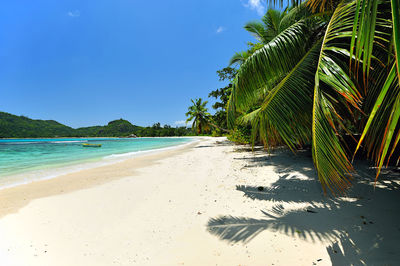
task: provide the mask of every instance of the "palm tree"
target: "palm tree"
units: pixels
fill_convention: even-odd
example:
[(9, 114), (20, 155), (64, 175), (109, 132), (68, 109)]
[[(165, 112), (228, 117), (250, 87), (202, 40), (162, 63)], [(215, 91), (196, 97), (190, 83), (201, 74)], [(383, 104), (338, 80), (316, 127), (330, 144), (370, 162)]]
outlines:
[(271, 41), (275, 37), (289, 26), (287, 22), (284, 18), (288, 12), (287, 8), (281, 12), (281, 11), (270, 8), (263, 17), (261, 21), (252, 21), (245, 24), (244, 28), (254, 36), (260, 42), (265, 44)]
[[(349, 129), (345, 125), (349, 120), (356, 128), (365, 129), (360, 142), (364, 139), (368, 139), (367, 149), (377, 158), (380, 166), (390, 144), (396, 146), (400, 138), (399, 130), (396, 126), (400, 115), (400, 97), (397, 50), (400, 46), (399, 23), (397, 0), (387, 1), (367, 0), (334, 1), (309, 0), (289, 11), (295, 14), (304, 9), (302, 18), (281, 32), (244, 61), (237, 74), (228, 105), (228, 122), (231, 127), (238, 123), (251, 123), (253, 140), (258, 137), (268, 146), (284, 144), (294, 151), (305, 143), (311, 143), (314, 163), (324, 191), (341, 192), (349, 187), (353, 168), (350, 161), (351, 155), (341, 138)], [(398, 134), (392, 142), (395, 130)]]
[(257, 39), (258, 43), (254, 44), (249, 42), (249, 48), (247, 51), (237, 52), (233, 55), (229, 62), (229, 66), (236, 64), (240, 65), (244, 63), (255, 51), (259, 49), (265, 44), (266, 44), (279, 34), (283, 29), (283, 25), (280, 27), (281, 22), (283, 18), (287, 13), (287, 9), (281, 12), (273, 9), (269, 9), (263, 17), (261, 21), (251, 21), (245, 24), (244, 29), (246, 30)]
[(203, 103), (201, 98), (200, 98), (193, 100), (192, 98), (191, 102), (194, 104), (188, 108), (188, 113), (187, 111), (186, 116), (189, 118), (186, 120), (186, 124), (194, 119), (193, 123), (192, 124), (192, 129), (196, 129), (197, 133), (199, 134), (205, 131), (205, 132), (210, 130), (211, 126), (225, 132), (230, 132), (230, 130), (222, 128), (216, 124), (212, 117), (212, 115), (208, 113), (206, 106), (208, 102), (209, 101), (204, 101)]
[(206, 106), (208, 102), (209, 101), (204, 101), (203, 103), (201, 98), (199, 98), (195, 100), (191, 99), (192, 105), (188, 108), (188, 112), (186, 114), (187, 118), (186, 123), (187, 123), (193, 120), (192, 127), (193, 130), (196, 130), (197, 134), (199, 134), (205, 131), (209, 131), (210, 129), (210, 120), (211, 114), (209, 114), (207, 109)]
[(246, 30), (257, 39), (258, 43), (248, 43), (249, 47), (248, 51), (237, 52), (233, 55), (229, 62), (229, 66), (236, 64), (240, 65), (246, 61), (253, 53), (269, 42), (294, 23), (301, 17), (305, 16), (308, 11), (304, 6), (300, 6), (292, 9), (287, 8), (282, 11), (277, 10), (270, 8), (262, 18), (261, 21), (251, 21), (245, 24), (244, 29)]

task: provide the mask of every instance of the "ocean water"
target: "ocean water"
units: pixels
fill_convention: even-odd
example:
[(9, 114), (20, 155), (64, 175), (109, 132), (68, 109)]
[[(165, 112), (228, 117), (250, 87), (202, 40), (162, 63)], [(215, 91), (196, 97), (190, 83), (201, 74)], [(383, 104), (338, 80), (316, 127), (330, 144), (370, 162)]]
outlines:
[[(52, 178), (58, 175), (79, 170), (115, 162), (149, 151), (166, 148), (187, 143), (194, 140), (193, 138), (137, 138), (133, 139), (121, 138), (77, 138), (72, 139), (0, 139), (0, 188), (7, 187), (40, 179)], [(85, 147), (81, 146), (84, 143), (89, 143), (102, 144), (101, 148)]]

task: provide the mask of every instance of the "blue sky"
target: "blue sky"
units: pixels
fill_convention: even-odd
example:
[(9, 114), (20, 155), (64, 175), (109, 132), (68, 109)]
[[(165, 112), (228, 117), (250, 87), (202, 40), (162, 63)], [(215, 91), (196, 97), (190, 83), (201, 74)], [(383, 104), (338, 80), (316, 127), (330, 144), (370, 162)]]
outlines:
[(226, 85), (218, 80), (216, 71), (226, 66), (234, 52), (246, 49), (246, 42), (255, 40), (242, 28), (245, 22), (260, 18), (265, 9), (260, 0), (122, 0), (16, 0), (3, 2), (0, 16), (0, 110), (37, 119), (52, 119), (73, 127), (101, 125), (115, 119), (124, 118), (135, 124), (145, 126), (158, 122), (174, 126), (184, 119), (191, 98), (201, 97), (205, 99), (210, 91)]

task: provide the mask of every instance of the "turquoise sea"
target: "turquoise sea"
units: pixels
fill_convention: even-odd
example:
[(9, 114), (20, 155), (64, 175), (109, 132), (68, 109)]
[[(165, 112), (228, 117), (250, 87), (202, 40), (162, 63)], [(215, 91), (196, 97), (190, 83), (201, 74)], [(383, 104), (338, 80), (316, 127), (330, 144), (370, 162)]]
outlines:
[[(194, 140), (193, 138), (137, 138), (133, 139), (121, 138), (73, 138), (69, 139), (0, 139), (0, 187), (10, 186), (39, 179), (50, 178), (66, 172), (70, 172), (114, 162), (137, 155), (143, 152), (170, 147), (187, 143)], [(101, 148), (85, 147), (81, 146), (84, 143), (89, 143), (102, 144)]]

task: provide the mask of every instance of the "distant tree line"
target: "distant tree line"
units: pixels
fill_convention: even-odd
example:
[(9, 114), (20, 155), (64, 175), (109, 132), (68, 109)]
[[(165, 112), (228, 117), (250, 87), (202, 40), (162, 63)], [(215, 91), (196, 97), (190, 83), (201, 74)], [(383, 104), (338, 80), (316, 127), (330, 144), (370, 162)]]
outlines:
[(36, 120), (23, 116), (18, 116), (3, 112), (0, 112), (0, 138), (38, 138), (67, 137), (127, 137), (131, 136), (144, 137), (184, 136), (193, 134), (191, 130), (185, 127), (172, 127), (168, 125), (161, 126), (159, 122), (150, 127), (143, 127), (131, 124), (129, 121), (122, 119), (112, 121), (104, 126), (99, 126), (83, 127), (75, 129), (62, 124), (53, 120)]
[(159, 122), (152, 125), (154, 126), (148, 127), (139, 127), (135, 134), (138, 136), (143, 137), (156, 137), (177, 136), (182, 136), (193, 135), (193, 132), (188, 128), (183, 126), (179, 127), (173, 127), (167, 124), (162, 127)]

